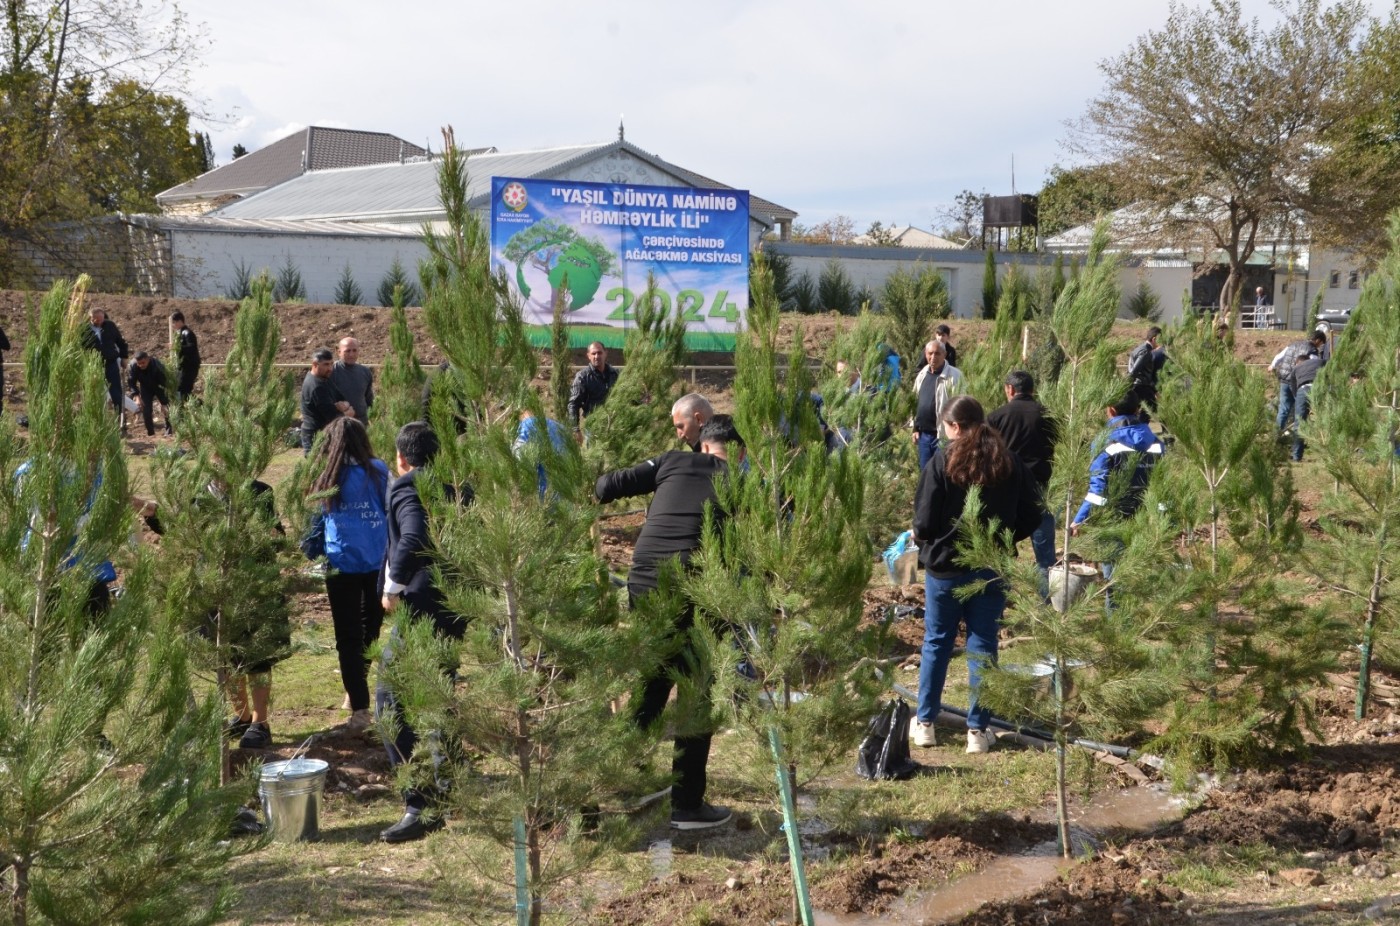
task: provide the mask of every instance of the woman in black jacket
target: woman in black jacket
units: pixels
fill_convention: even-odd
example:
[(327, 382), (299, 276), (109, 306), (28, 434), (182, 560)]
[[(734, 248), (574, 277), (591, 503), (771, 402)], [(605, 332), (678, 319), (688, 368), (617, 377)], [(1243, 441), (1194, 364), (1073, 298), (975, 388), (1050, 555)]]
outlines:
[[(982, 521), (1011, 527), (1015, 539), (1025, 539), (1040, 522), (1040, 489), (1023, 463), (1012, 454), (997, 431), (987, 425), (981, 404), (967, 395), (950, 401), (942, 416), (949, 441), (928, 460), (916, 490), (913, 530), (926, 576), (926, 634), (922, 650), (918, 710), (912, 733), (916, 746), (934, 745), (933, 723), (939, 713), (943, 688), (959, 625), (966, 623), (968, 667), (971, 692), (968, 719), (967, 753), (987, 753), (994, 739), (988, 731), (989, 711), (977, 703), (982, 665), (996, 662), (999, 622), (1006, 605), (1005, 582), (991, 569), (971, 570), (957, 563), (958, 528), (970, 486), (980, 487)], [(961, 586), (986, 581), (983, 591), (961, 601), (955, 593)]]

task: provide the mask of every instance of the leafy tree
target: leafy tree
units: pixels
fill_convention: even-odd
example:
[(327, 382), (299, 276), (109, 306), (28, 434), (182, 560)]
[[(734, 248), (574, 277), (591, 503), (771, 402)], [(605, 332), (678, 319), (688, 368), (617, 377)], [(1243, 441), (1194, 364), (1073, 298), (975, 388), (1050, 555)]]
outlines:
[(198, 151), (198, 171), (201, 175), (218, 167), (210, 134), (206, 132), (196, 132), (194, 136), (195, 145)]
[[(220, 722), (218, 702), (193, 685), (182, 635), (160, 622), (150, 550), (123, 553), (133, 525), (123, 444), (106, 403), (106, 387), (98, 358), (84, 347), (86, 277), (54, 285), (31, 314), (25, 351), (28, 439), (22, 442), (9, 422), (0, 425), (0, 476), (10, 488), (0, 501), (0, 560), (0, 749), (5, 771), (0, 777), (0, 883), (9, 924), (205, 923), (221, 921), (233, 904), (225, 865), (235, 850), (224, 840), (240, 795), (220, 787), (216, 748)], [(124, 594), (104, 609), (94, 608), (91, 597), (105, 562), (122, 557)]]
[[(429, 622), (400, 619), (395, 626), (403, 645), (385, 671), (415, 728), (440, 731), (443, 743), (469, 742), (500, 772), (487, 777), (457, 767), (450, 799), (465, 826), (515, 855), (516, 908), (530, 924), (540, 923), (545, 895), (630, 835), (625, 817), (602, 818), (596, 836), (580, 839), (581, 808), (638, 781), (633, 762), (646, 740), (625, 715), (610, 713), (609, 703), (624, 694), (651, 657), (651, 623), (640, 613), (621, 623), (605, 564), (595, 553), (588, 534), (596, 510), (582, 459), (573, 444), (553, 450), (543, 432), (518, 455), (514, 450), (519, 412), (543, 413), (531, 385), (536, 366), (518, 305), (510, 300), (505, 278), (490, 274), (487, 234), (466, 204), (466, 165), (448, 135), (439, 178), (449, 231), (428, 236), (431, 287), (424, 307), (430, 329), (457, 374), (443, 384), (475, 419), (460, 441), (445, 441), (427, 479), (420, 479), (440, 564), (437, 575), (450, 607), (470, 620), (464, 641), (434, 638)], [(461, 510), (438, 487), (443, 483), (472, 486), (476, 501)], [(408, 768), (409, 774), (428, 774), (425, 748)], [(497, 852), (478, 859), (484, 871), (502, 868)], [(547, 470), (548, 496), (538, 489), (537, 465)], [(458, 685), (444, 680), (444, 666), (458, 666)], [(434, 388), (434, 418), (445, 407)]]
[(939, 234), (952, 240), (962, 242), (964, 247), (970, 246), (972, 241), (981, 239), (982, 234), (983, 206), (985, 191), (981, 194), (965, 189), (956, 196), (951, 205), (941, 211), (938, 218), (945, 223)]
[(1038, 218), (1040, 235), (1049, 237), (1080, 225), (1088, 224), (1129, 204), (1129, 200), (1119, 193), (1109, 170), (1096, 166), (1066, 168), (1056, 164), (1050, 168), (1049, 175), (1038, 196)]
[(887, 228), (878, 220), (871, 223), (864, 236), (866, 240), (864, 243), (870, 246), (891, 247), (899, 247), (900, 243), (893, 233), (892, 228)]
[(1397, 550), (1400, 546), (1400, 461), (1395, 451), (1400, 430), (1400, 301), (1395, 292), (1400, 275), (1400, 224), (1391, 219), (1392, 250), (1366, 282), (1344, 334), (1313, 387), (1311, 416), (1301, 427), (1308, 444), (1316, 449), (1336, 488), (1324, 498), (1319, 525), (1326, 538), (1309, 549), (1308, 566), (1334, 595), (1337, 607), (1353, 622), (1352, 638), (1359, 654), (1355, 717), (1366, 717), (1373, 663), (1378, 654), (1397, 645)]
[(588, 436), (585, 458), (595, 474), (631, 465), (654, 455), (661, 448), (673, 446), (676, 440), (671, 417), (671, 405), (682, 394), (677, 368), (684, 360), (686, 322), (681, 312), (666, 312), (651, 276), (634, 306), (635, 325), (626, 330), (624, 345), (625, 364), (606, 401), (588, 416), (586, 424)]
[[(729, 514), (722, 525), (708, 518), (697, 570), (685, 580), (699, 613), (711, 618), (702, 636), (716, 675), (714, 703), (729, 705), (735, 721), (772, 752), (783, 806), (796, 894), (805, 900), (805, 878), (792, 798), (799, 766), (810, 777), (834, 760), (847, 758), (869, 717), (877, 687), (871, 674), (848, 670), (854, 657), (870, 652), (870, 641), (860, 630), (863, 592), (869, 577), (871, 551), (862, 514), (866, 480), (865, 466), (858, 454), (826, 454), (811, 397), (811, 377), (801, 352), (791, 352), (782, 376), (778, 343), (779, 312), (764, 265), (757, 264), (759, 300), (749, 308), (748, 326), (736, 345), (736, 423), (747, 445), (747, 471), (730, 470), (730, 478), (717, 487), (719, 506)], [(736, 664), (745, 661), (751, 674), (741, 676)], [(803, 907), (803, 921), (811, 926), (811, 907)]]
[(347, 261), (337, 282), (333, 297), (338, 305), (359, 305), (363, 297), (362, 291), (355, 279), (350, 265)]
[(796, 227), (793, 233), (794, 240), (815, 244), (842, 245), (850, 244), (855, 236), (855, 224), (853, 219), (843, 214), (838, 214), (807, 229), (803, 229), (803, 234), (798, 236)]
[(981, 312), (984, 319), (994, 319), (999, 296), (995, 255), (990, 247), (985, 253), (984, 268), (981, 295)]
[(390, 307), (396, 304), (415, 305), (423, 301), (422, 294), (417, 284), (410, 280), (400, 260), (396, 254), (389, 270), (382, 279), (376, 291), (376, 296), (380, 304), (385, 307)]
[(79, 169), (87, 176), (88, 195), (95, 209), (104, 212), (150, 213), (158, 211), (155, 194), (201, 174), (204, 161), (203, 137), (190, 132), (188, 111), (183, 100), (166, 94), (154, 93), (132, 80), (122, 80), (109, 87), (92, 109), (89, 124), (83, 126)]
[(295, 302), (303, 302), (306, 298), (306, 290), (298, 267), (293, 262), (289, 251), (285, 256), (284, 262), (278, 269), (273, 297), (275, 301), (280, 303)]
[(826, 262), (817, 283), (817, 295), (822, 311), (834, 311), (844, 315), (854, 314), (859, 308), (856, 298), (856, 292), (849, 276), (839, 261), (832, 259)]
[(898, 268), (887, 277), (883, 285), (879, 302), (881, 313), (886, 320), (888, 342), (906, 364), (915, 365), (922, 356), (923, 346), (933, 337), (934, 321), (950, 316), (949, 297), (946, 283), (936, 268), (917, 266), (913, 269)]
[(1344, 92), (1367, 18), (1364, 4), (1348, 0), (1324, 7), (1319, 0), (1290, 0), (1280, 5), (1282, 19), (1268, 27), (1242, 13), (1239, 0), (1215, 0), (1205, 7), (1173, 6), (1163, 27), (1139, 37), (1126, 52), (1099, 65), (1107, 84), (1072, 131), (1068, 147), (1091, 161), (1123, 200), (1134, 203), (1139, 225), (1131, 242), (1221, 251), (1229, 268), (1219, 303), (1225, 313), (1239, 300), (1244, 268), (1263, 236), (1284, 234), (1298, 213), (1321, 219), (1341, 201), (1332, 190), (1320, 197), (1312, 185), (1338, 153), (1328, 140), (1355, 112), (1359, 102)]

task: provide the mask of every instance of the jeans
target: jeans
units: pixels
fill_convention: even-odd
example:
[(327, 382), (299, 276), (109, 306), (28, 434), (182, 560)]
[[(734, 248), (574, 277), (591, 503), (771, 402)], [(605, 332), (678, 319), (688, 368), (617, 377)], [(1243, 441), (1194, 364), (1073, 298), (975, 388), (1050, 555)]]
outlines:
[(352, 710), (362, 710), (370, 707), (366, 650), (379, 638), (384, 616), (378, 584), (379, 572), (364, 573), (331, 573), (326, 576), (325, 581), (333, 623), (343, 685), (349, 696)]
[[(415, 753), (419, 740), (418, 734), (408, 722), (398, 701), (386, 680), (384, 670), (392, 661), (400, 640), (396, 630), (391, 632), (381, 652), (381, 671), (375, 694), (375, 715), (381, 739), (387, 754), (390, 766), (396, 768), (408, 762)], [(439, 802), (450, 788), (450, 765), (466, 761), (460, 749), (445, 749), (443, 738), (437, 730), (428, 730), (422, 738), (427, 742), (433, 769), (433, 784), (422, 788), (412, 786), (404, 791), (405, 811), (421, 812), (431, 804)], [(394, 719), (394, 735), (391, 739), (388, 732), (390, 725), (382, 721), (390, 717)]]
[[(996, 663), (999, 623), (1006, 606), (1006, 586), (993, 570), (982, 569), (947, 578), (926, 575), (925, 637), (921, 656), (917, 719), (924, 723), (932, 723), (940, 710), (942, 693), (959, 626), (965, 623), (967, 628), (967, 652), (970, 692), (967, 726), (973, 730), (986, 730), (991, 714), (977, 699), (983, 666)], [(972, 582), (992, 579), (982, 592), (966, 600), (959, 600), (953, 591)]]
[(1294, 413), (1295, 401), (1295, 389), (1291, 382), (1280, 382), (1278, 405), (1277, 430), (1282, 431)]
[(1041, 582), (1040, 591), (1042, 599), (1049, 601), (1048, 571), (1055, 563), (1057, 559), (1056, 553), (1055, 518), (1048, 510), (1042, 513), (1041, 522), (1032, 533), (1030, 539), (1035, 559), (1040, 572)]
[(1297, 391), (1296, 398), (1296, 424), (1292, 448), (1291, 457), (1296, 463), (1302, 461), (1305, 444), (1302, 435), (1302, 423), (1308, 420), (1310, 412), (1310, 385), (1306, 385)]
[(920, 473), (938, 448), (938, 436), (936, 431), (931, 433), (925, 432), (919, 432), (917, 440), (918, 464)]

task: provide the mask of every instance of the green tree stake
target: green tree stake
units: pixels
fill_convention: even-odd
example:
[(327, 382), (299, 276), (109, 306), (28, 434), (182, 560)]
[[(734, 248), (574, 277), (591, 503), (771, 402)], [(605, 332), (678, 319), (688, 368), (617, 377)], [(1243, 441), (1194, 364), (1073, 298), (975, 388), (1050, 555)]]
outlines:
[(529, 870), (527, 858), (527, 837), (524, 819), (517, 815), (513, 819), (515, 855), (514, 868), (516, 899), (515, 903), (517, 926), (530, 926), (531, 920), (529, 882)]
[(790, 856), (790, 867), (793, 879), (796, 911), (803, 926), (815, 926), (807, 883), (794, 797), (789, 766), (784, 757), (780, 734), (775, 726), (769, 729), (769, 742), (774, 761), (784, 820), (784, 828)]

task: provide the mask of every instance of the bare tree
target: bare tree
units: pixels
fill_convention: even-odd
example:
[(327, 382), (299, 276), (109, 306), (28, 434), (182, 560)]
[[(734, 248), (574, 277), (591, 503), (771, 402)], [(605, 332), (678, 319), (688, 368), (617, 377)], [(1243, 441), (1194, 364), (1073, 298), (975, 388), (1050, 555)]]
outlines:
[(938, 233), (942, 236), (961, 243), (965, 247), (973, 240), (980, 240), (982, 234), (983, 202), (985, 191), (981, 194), (965, 189), (956, 196), (951, 204), (941, 209), (935, 218), (935, 222), (941, 222)]
[(1263, 237), (1281, 237), (1301, 218), (1311, 218), (1336, 204), (1315, 195), (1310, 184), (1337, 154), (1324, 140), (1357, 103), (1343, 91), (1356, 57), (1356, 46), (1369, 21), (1364, 4), (1351, 0), (1324, 7), (1318, 0), (1275, 0), (1281, 18), (1269, 28), (1242, 15), (1239, 0), (1215, 0), (1199, 9), (1173, 2), (1165, 25), (1140, 37), (1123, 53), (1100, 64), (1106, 86), (1071, 127), (1069, 150), (1105, 167), (1112, 183), (1135, 205), (1131, 227), (1118, 229), (1131, 244), (1221, 253), (1229, 270), (1219, 303), (1226, 312), (1236, 301), (1243, 282), (1242, 270)]

